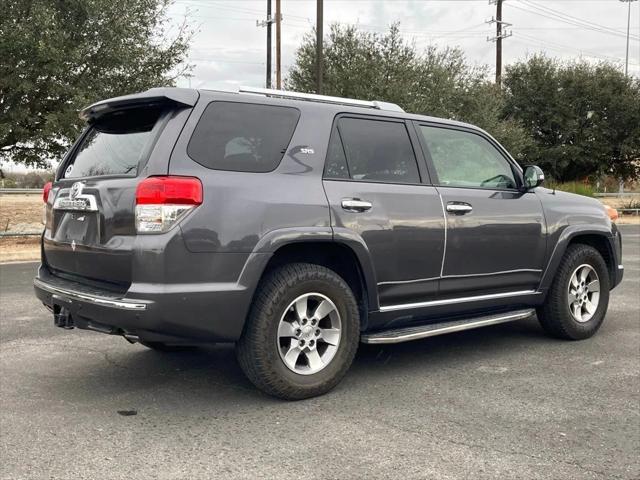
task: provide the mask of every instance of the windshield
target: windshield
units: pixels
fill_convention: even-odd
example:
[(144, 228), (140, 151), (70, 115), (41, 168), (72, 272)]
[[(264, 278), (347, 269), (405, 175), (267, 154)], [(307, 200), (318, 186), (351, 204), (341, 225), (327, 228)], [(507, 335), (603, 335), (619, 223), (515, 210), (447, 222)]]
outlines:
[(125, 110), (113, 113), (93, 124), (82, 140), (72, 161), (66, 167), (63, 178), (75, 178), (91, 176), (112, 175), (136, 175), (140, 163), (148, 152), (153, 138), (152, 131), (160, 116), (162, 110), (156, 107), (148, 107), (129, 110)]

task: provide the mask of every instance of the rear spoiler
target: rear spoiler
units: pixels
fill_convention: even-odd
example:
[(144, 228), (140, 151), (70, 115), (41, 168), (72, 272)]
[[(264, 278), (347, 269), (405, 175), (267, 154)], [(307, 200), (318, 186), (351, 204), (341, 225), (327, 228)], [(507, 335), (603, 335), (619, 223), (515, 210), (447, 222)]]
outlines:
[(122, 96), (100, 101), (89, 106), (81, 110), (79, 114), (80, 118), (87, 122), (93, 122), (105, 114), (110, 113), (116, 110), (144, 105), (151, 105), (172, 104), (187, 107), (193, 107), (196, 103), (199, 97), (198, 91), (193, 89), (177, 88), (153, 88), (144, 92), (130, 95)]

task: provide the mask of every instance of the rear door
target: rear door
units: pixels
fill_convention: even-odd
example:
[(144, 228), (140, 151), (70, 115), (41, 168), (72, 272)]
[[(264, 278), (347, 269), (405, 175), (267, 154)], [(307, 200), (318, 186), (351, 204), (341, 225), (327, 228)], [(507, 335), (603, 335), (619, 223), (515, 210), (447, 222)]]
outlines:
[(330, 205), (332, 225), (337, 232), (343, 231), (352, 232), (362, 239), (370, 253), (377, 280), (378, 297), (381, 307), (423, 301), (437, 295), (444, 241), (444, 227), (442, 207), (436, 189), (429, 185), (426, 170), (421, 171), (418, 165), (411, 132), (404, 121), (385, 118), (343, 115), (336, 120), (332, 133), (325, 168), (324, 185)]
[(185, 112), (163, 102), (151, 102), (147, 104), (124, 104), (92, 120), (87, 129), (59, 167), (53, 187), (49, 195), (43, 244), (45, 262), (55, 273), (112, 283), (116, 286), (125, 287), (131, 282), (132, 254), (136, 236), (135, 221), (135, 190), (142, 177), (166, 174), (172, 140), (161, 135), (170, 121), (185, 122)]
[(440, 290), (440, 297), (452, 297), (535, 290), (540, 282), (546, 249), (545, 223), (541, 202), (533, 192), (524, 192), (519, 189), (521, 180), (517, 168), (490, 138), (476, 131), (437, 125), (417, 123), (417, 129), (426, 153), (432, 179), (441, 196), (446, 214), (446, 248)]

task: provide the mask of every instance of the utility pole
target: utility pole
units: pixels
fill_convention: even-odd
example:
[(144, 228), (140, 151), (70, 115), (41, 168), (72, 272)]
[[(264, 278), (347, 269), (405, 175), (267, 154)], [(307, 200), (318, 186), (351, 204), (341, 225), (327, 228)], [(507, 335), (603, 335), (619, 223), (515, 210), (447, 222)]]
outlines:
[(316, 33), (316, 78), (317, 82), (316, 91), (317, 94), (322, 94), (323, 72), (323, 0), (317, 0)]
[(272, 45), (272, 37), (271, 26), (272, 22), (271, 13), (271, 0), (267, 0), (267, 45), (266, 78), (266, 88), (271, 89), (271, 71), (272, 73), (271, 61), (272, 51), (271, 53)]
[(280, 90), (281, 88), (281, 0), (276, 0), (276, 81), (277, 89)]
[(503, 0), (489, 0), (489, 4), (496, 4), (496, 17), (486, 22), (490, 24), (496, 23), (496, 37), (487, 37), (487, 41), (491, 41), (496, 43), (496, 66), (495, 81), (497, 86), (501, 87), (502, 65), (502, 39), (506, 38), (512, 35), (511, 31), (507, 32), (503, 27), (510, 27), (512, 24), (502, 21), (502, 6)]
[(629, 75), (628, 74), (629, 47), (630, 33), (630, 23), (631, 7), (631, 3), (637, 0), (619, 0), (624, 3), (628, 3), (628, 10), (627, 29), (626, 44), (625, 67), (625, 76)]
[(266, 62), (266, 88), (270, 89), (272, 85), (271, 81), (272, 65), (272, 37), (271, 26), (274, 20), (271, 15), (271, 0), (267, 0), (267, 15), (266, 20), (260, 21), (256, 19), (256, 27), (267, 27), (267, 34), (266, 51), (267, 55)]
[(495, 82), (500, 88), (501, 84), (502, 62), (502, 0), (497, 0), (496, 7), (496, 78)]

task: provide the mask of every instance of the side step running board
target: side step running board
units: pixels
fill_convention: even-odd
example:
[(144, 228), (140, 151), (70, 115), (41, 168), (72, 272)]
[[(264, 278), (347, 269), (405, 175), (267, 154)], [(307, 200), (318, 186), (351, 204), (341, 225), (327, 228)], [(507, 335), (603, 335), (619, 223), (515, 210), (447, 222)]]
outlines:
[(536, 311), (533, 309), (525, 309), (504, 313), (465, 319), (411, 327), (388, 330), (378, 332), (363, 334), (361, 337), (361, 342), (371, 344), (388, 344), (399, 343), (414, 340), (492, 325), (524, 319), (532, 315)]

